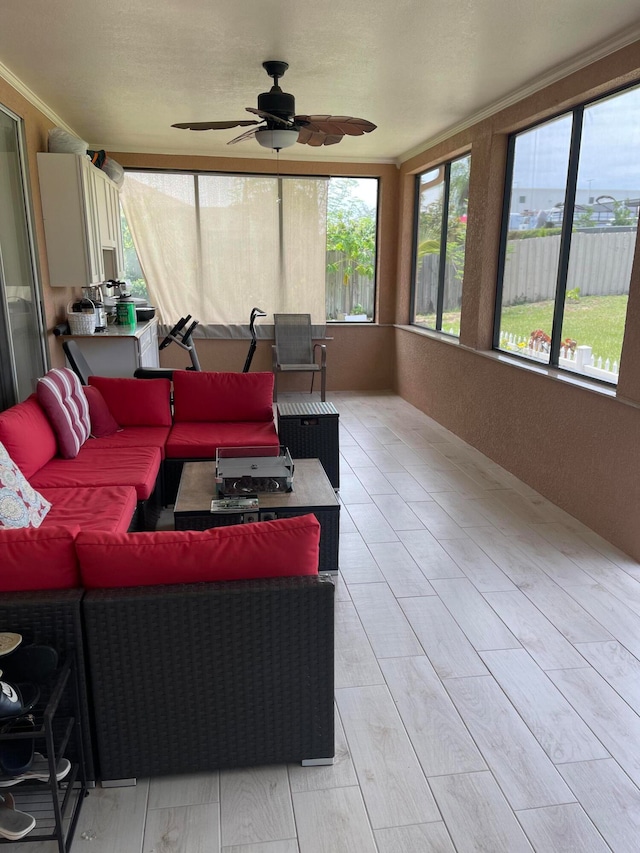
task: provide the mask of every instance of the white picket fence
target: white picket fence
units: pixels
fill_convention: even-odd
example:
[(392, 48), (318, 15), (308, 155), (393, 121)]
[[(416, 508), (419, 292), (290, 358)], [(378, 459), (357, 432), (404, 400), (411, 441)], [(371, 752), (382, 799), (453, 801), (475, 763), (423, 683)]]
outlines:
[[(605, 359), (593, 355), (592, 347), (588, 345), (575, 346), (575, 351), (563, 346), (560, 351), (559, 366), (580, 374), (616, 384), (618, 380), (618, 362)], [(539, 341), (530, 346), (530, 339), (515, 335), (501, 330), (499, 346), (500, 350), (515, 352), (548, 365), (549, 361), (548, 349), (545, 344)]]

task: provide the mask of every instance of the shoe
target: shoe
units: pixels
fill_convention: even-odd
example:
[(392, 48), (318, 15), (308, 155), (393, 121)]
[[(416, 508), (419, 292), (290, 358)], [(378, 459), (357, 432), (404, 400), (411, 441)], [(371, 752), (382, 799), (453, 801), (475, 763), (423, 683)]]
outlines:
[(13, 683), (26, 681), (41, 684), (45, 683), (57, 669), (58, 663), (58, 653), (53, 647), (42, 645), (23, 645), (1, 661), (4, 678)]
[(0, 720), (18, 717), (27, 713), (36, 705), (40, 695), (40, 689), (34, 684), (29, 683), (21, 684), (16, 684), (2, 680), (0, 683)]
[(0, 656), (6, 655), (11, 653), (19, 646), (22, 641), (22, 637), (20, 634), (11, 632), (0, 632)]
[[(50, 776), (49, 771), (49, 764), (47, 758), (38, 752), (35, 752), (29, 769), (17, 775), (0, 777), (0, 788), (8, 787), (24, 781), (49, 781)], [(66, 777), (70, 770), (71, 764), (67, 758), (62, 758), (58, 761), (56, 773), (56, 781), (60, 781)]]
[[(25, 737), (19, 739), (0, 741), (0, 771), (3, 775), (14, 777), (24, 773), (30, 769), (34, 755), (34, 738)], [(0, 729), (3, 734), (12, 734), (33, 731), (35, 727), (34, 719), (30, 714), (9, 722)]]
[(16, 810), (13, 798), (10, 794), (0, 794), (0, 837), (13, 841), (19, 840), (29, 833), (36, 826), (36, 821), (33, 816), (21, 811)]

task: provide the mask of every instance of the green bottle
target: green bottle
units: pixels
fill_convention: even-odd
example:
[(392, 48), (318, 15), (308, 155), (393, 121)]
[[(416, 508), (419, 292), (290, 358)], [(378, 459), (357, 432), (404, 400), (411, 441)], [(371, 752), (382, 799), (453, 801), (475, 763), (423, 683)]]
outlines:
[(124, 326), (136, 326), (136, 316), (135, 303), (129, 299), (120, 299), (117, 304), (117, 324)]

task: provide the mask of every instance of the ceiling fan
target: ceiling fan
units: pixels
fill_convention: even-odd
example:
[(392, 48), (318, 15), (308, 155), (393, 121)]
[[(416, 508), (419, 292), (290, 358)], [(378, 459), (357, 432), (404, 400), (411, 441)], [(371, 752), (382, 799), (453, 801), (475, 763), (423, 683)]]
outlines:
[(258, 116), (259, 120), (216, 121), (206, 122), (190, 122), (173, 124), (172, 127), (197, 131), (221, 129), (253, 125), (257, 126), (230, 140), (229, 145), (254, 137), (261, 146), (279, 151), (297, 142), (315, 147), (337, 144), (346, 136), (357, 136), (374, 131), (377, 126), (364, 119), (346, 116), (318, 115), (295, 115), (295, 96), (282, 91), (278, 82), (288, 68), (287, 61), (264, 61), (263, 66), (274, 82), (269, 92), (258, 94), (258, 108), (247, 107), (246, 110)]

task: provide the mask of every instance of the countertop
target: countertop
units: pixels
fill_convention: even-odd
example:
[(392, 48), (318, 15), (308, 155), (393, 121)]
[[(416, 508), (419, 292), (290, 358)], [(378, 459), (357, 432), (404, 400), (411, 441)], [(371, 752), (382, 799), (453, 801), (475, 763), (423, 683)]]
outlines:
[(63, 335), (60, 337), (65, 338), (71, 337), (72, 338), (120, 338), (125, 337), (140, 338), (151, 325), (159, 323), (156, 316), (150, 320), (138, 323), (134, 326), (130, 326), (108, 325), (104, 331), (97, 331), (92, 334), (85, 334)]

